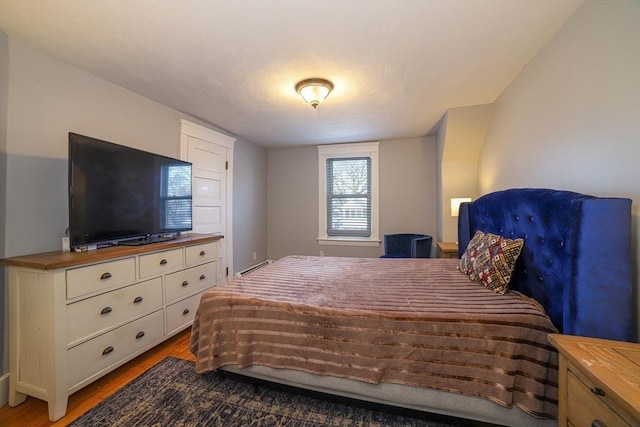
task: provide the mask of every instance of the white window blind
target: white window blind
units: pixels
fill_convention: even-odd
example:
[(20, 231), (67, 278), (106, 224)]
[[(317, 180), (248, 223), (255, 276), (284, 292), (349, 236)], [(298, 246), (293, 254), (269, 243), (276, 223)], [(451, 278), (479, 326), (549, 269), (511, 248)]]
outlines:
[(367, 157), (356, 157), (354, 158), (329, 158), (326, 162), (326, 196), (327, 236), (348, 236), (371, 237), (371, 159)]
[(162, 208), (161, 210), (162, 214), (160, 219), (163, 226), (166, 230), (191, 228), (192, 214), (192, 187), (191, 166), (168, 165), (163, 167), (162, 172), (161, 198)]

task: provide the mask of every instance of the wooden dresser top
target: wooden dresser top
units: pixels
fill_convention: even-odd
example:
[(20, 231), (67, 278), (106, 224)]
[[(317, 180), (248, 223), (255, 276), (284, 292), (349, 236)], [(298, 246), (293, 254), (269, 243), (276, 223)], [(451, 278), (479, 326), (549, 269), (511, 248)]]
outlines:
[(187, 234), (172, 240), (137, 246), (115, 246), (84, 252), (69, 252), (57, 251), (19, 256), (15, 257), (0, 259), (0, 265), (32, 268), (42, 270), (52, 270), (85, 264), (94, 263), (127, 256), (141, 254), (195, 244), (201, 244), (219, 240), (224, 237), (223, 235), (205, 234)]
[(609, 396), (615, 396), (615, 400), (637, 419), (640, 420), (640, 344), (567, 335), (551, 334), (548, 339), (570, 363), (576, 366), (595, 383), (602, 387)]

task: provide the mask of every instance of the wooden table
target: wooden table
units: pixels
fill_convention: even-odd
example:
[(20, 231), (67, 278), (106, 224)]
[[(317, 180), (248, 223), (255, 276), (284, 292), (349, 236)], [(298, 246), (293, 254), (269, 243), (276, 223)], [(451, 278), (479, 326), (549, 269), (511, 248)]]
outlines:
[(595, 427), (616, 426), (640, 426), (640, 344), (557, 334), (550, 334), (548, 340), (559, 350), (559, 401), (558, 416), (559, 426), (591, 426)]

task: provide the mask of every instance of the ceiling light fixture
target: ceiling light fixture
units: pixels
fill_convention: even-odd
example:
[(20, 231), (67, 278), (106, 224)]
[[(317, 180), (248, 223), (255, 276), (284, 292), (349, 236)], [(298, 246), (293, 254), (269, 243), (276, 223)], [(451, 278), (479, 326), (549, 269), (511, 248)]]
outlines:
[(296, 90), (302, 97), (305, 101), (315, 108), (326, 98), (333, 89), (333, 85), (329, 80), (318, 78), (311, 78), (299, 82), (296, 86)]

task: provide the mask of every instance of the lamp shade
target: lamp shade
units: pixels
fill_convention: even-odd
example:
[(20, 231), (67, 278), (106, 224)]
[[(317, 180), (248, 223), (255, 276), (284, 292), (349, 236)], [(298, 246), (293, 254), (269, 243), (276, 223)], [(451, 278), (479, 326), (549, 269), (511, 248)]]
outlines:
[(452, 198), (451, 201), (451, 216), (454, 217), (458, 217), (459, 215), (459, 208), (461, 203), (467, 202), (471, 202), (472, 198)]
[(333, 89), (333, 84), (328, 80), (316, 78), (308, 79), (299, 82), (296, 86), (296, 90), (302, 97), (305, 101), (315, 108), (325, 99)]

